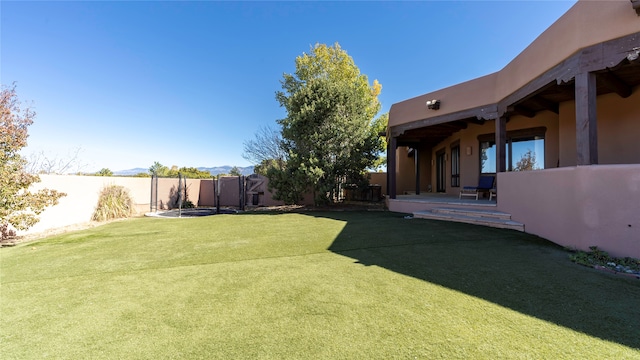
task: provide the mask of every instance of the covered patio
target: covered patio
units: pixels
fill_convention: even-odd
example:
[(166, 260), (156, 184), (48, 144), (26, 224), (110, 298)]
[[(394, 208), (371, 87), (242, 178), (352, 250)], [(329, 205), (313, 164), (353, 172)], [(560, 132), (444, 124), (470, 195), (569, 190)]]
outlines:
[[(444, 207), (495, 211), (506, 214), (526, 226), (526, 230), (562, 245), (582, 249), (598, 246), (616, 255), (640, 257), (640, 219), (637, 215), (640, 196), (640, 154), (637, 146), (640, 129), (640, 19), (633, 2), (619, 0), (600, 2), (580, 0), (510, 63), (498, 72), (397, 103), (391, 107), (388, 131), (388, 159), (389, 209), (393, 211), (418, 213)], [(463, 186), (477, 186), (480, 176), (494, 176), (498, 197), (496, 201), (457, 198)]]

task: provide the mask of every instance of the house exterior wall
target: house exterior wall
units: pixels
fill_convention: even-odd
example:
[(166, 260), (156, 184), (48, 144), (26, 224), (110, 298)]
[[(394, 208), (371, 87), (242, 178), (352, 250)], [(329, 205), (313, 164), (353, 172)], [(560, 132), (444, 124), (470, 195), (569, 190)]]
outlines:
[(630, 165), (601, 165), (570, 167), (528, 172), (498, 173), (500, 188), (498, 210), (510, 213), (513, 220), (525, 223), (526, 232), (538, 235), (563, 246), (588, 251), (590, 246), (596, 246), (617, 257), (631, 257), (640, 258), (640, 216), (638, 212), (640, 201), (640, 164)]
[(396, 165), (397, 183), (397, 190), (399, 194), (403, 194), (407, 192), (411, 192), (415, 190), (415, 183), (414, 160), (413, 158), (408, 156), (408, 147), (399, 147), (396, 155), (397, 157)]
[[(613, 93), (599, 96), (597, 100), (598, 138), (599, 164), (640, 164), (640, 143), (637, 139), (640, 135), (640, 89), (636, 88), (630, 97), (624, 99)], [(560, 166), (576, 166), (576, 144), (575, 101), (560, 103), (560, 117), (559, 130), (562, 141), (560, 145)]]
[[(459, 141), (460, 146), (460, 186), (474, 186), (478, 184), (480, 173), (480, 149), (478, 135), (495, 134), (495, 121), (488, 121), (481, 125), (470, 124), (467, 129), (461, 130), (431, 149), (430, 156), (434, 160), (437, 152), (444, 149), (447, 155), (446, 166), (446, 194), (457, 195), (461, 187), (451, 187), (451, 145)], [(545, 127), (545, 168), (553, 168), (558, 166), (560, 136), (558, 115), (549, 111), (539, 112), (533, 119), (522, 116), (513, 116), (506, 126), (507, 132), (518, 130), (522, 130), (539, 127)], [(413, 167), (404, 167), (409, 165), (401, 164), (398, 174), (398, 184), (415, 183)], [(430, 161), (428, 165), (431, 170), (429, 175), (430, 184), (435, 184), (437, 175), (434, 163)], [(470, 148), (471, 155), (467, 155), (467, 148)], [(402, 194), (400, 185), (397, 193)]]
[[(403, 146), (398, 148), (396, 166), (396, 174), (397, 178), (396, 189), (397, 193), (402, 194), (415, 193), (416, 187), (415, 161), (414, 157), (408, 155), (408, 147)], [(418, 151), (420, 182), (420, 192), (427, 192), (430, 185), (435, 192), (435, 182), (432, 181), (432, 171), (433, 167), (432, 160), (433, 159), (431, 149), (419, 146)]]
[[(497, 75), (495, 73), (450, 87), (442, 89), (391, 105), (389, 120), (388, 125), (391, 127), (416, 121), (459, 111), (496, 102), (495, 97), (495, 92)], [(432, 100), (437, 99), (441, 101), (441, 107), (438, 111), (429, 110), (426, 105), (426, 101)]]
[[(640, 29), (640, 19), (628, 0), (595, 1), (579, 0), (575, 5), (506, 66), (498, 72), (397, 103), (392, 106), (389, 115), (389, 134), (399, 141), (411, 136), (405, 132), (458, 120), (468, 122), (467, 128), (460, 130), (431, 149), (432, 158), (443, 148), (446, 152), (446, 193), (456, 195), (460, 189), (451, 187), (451, 143), (460, 143), (460, 186), (477, 185), (481, 165), (478, 135), (496, 133), (496, 117), (507, 114), (506, 135), (511, 131), (545, 126), (545, 170), (498, 173), (498, 209), (511, 214), (514, 220), (524, 223), (527, 232), (539, 235), (564, 246), (585, 250), (595, 245), (616, 256), (640, 257), (640, 141), (640, 90), (637, 85), (626, 99), (614, 92), (596, 97), (596, 107), (590, 94), (604, 90), (628, 93), (624, 86), (615, 86), (616, 70), (633, 84), (637, 84), (637, 63), (621, 62), (636, 46)], [(538, 111), (545, 105), (535, 105), (534, 118), (511, 115), (526, 112), (526, 102), (541, 94), (539, 100), (544, 100), (545, 90), (552, 90), (545, 95), (559, 99), (576, 98), (580, 100), (580, 114), (576, 115), (576, 101), (551, 102), (558, 105), (558, 114), (548, 111)], [(398, 160), (397, 184), (414, 181), (413, 167)], [(425, 102), (433, 99), (441, 100), (440, 110), (428, 110)], [(402, 203), (403, 209), (423, 210), (418, 203)], [(597, 120), (597, 137), (590, 132), (592, 120)], [(390, 207), (400, 208), (400, 200), (389, 199)], [(600, 165), (576, 166), (579, 154), (583, 163)], [(432, 166), (431, 181), (435, 184), (436, 170)], [(486, 120), (482, 125), (476, 125), (475, 117)], [(572, 81), (576, 82), (577, 90), (572, 94)], [(581, 124), (577, 130), (576, 116)]]
[(608, 40), (617, 38), (637, 32), (639, 28), (637, 15), (633, 10), (628, 0), (612, 0), (602, 1), (580, 0), (498, 73), (496, 95), (496, 101), (500, 100), (570, 56), (579, 50)]
[[(581, 49), (612, 39), (639, 32), (638, 17), (627, 0), (592, 1), (580, 0), (508, 64), (498, 72), (400, 102), (392, 105), (389, 116), (390, 127), (464, 110), (496, 103), (514, 92)], [(433, 99), (441, 99), (441, 108), (437, 111), (428, 110), (425, 103)]]

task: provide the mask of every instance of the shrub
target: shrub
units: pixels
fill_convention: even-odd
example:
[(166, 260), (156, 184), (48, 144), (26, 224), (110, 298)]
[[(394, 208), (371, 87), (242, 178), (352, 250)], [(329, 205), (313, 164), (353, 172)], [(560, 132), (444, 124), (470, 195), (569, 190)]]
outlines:
[(128, 190), (122, 186), (115, 185), (111, 185), (104, 188), (101, 192), (95, 212), (93, 213), (92, 220), (97, 221), (105, 221), (113, 219), (124, 218), (131, 217), (133, 210), (133, 202)]

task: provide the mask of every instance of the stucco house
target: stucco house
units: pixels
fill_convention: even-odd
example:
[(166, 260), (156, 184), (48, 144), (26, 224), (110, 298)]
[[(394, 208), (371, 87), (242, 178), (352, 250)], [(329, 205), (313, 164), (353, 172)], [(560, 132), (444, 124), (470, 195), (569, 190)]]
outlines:
[[(388, 205), (391, 211), (406, 212), (429, 211), (437, 205), (430, 204), (428, 195), (436, 193), (457, 197), (462, 187), (477, 185), (481, 175), (495, 176), (497, 201), (478, 201), (475, 209), (506, 213), (527, 232), (539, 235), (561, 245), (581, 249), (597, 246), (616, 256), (640, 257), (640, 0), (587, 1), (580, 0), (500, 71), (456, 85), (393, 104), (390, 110), (388, 132)], [(456, 207), (471, 207), (476, 199), (470, 199)]]

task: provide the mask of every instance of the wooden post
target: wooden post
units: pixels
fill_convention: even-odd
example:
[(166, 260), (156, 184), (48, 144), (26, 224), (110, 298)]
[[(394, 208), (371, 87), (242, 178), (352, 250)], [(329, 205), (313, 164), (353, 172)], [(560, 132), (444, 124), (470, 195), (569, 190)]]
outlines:
[(506, 141), (506, 116), (499, 116), (495, 121), (495, 133), (496, 155), (496, 174), (500, 172), (506, 172), (506, 153), (505, 149)]
[(420, 175), (419, 154), (419, 150), (416, 148), (414, 148), (414, 158), (415, 178), (415, 191), (416, 195), (420, 195)]
[(594, 73), (585, 72), (576, 75), (575, 80), (576, 127), (577, 165), (585, 165), (598, 164), (597, 133), (596, 94), (596, 76)]
[(387, 172), (388, 182), (387, 180), (388, 189), (387, 193), (391, 199), (396, 199), (396, 191), (397, 193), (396, 184), (396, 160), (397, 140), (395, 137), (391, 137), (388, 143), (387, 152)]

